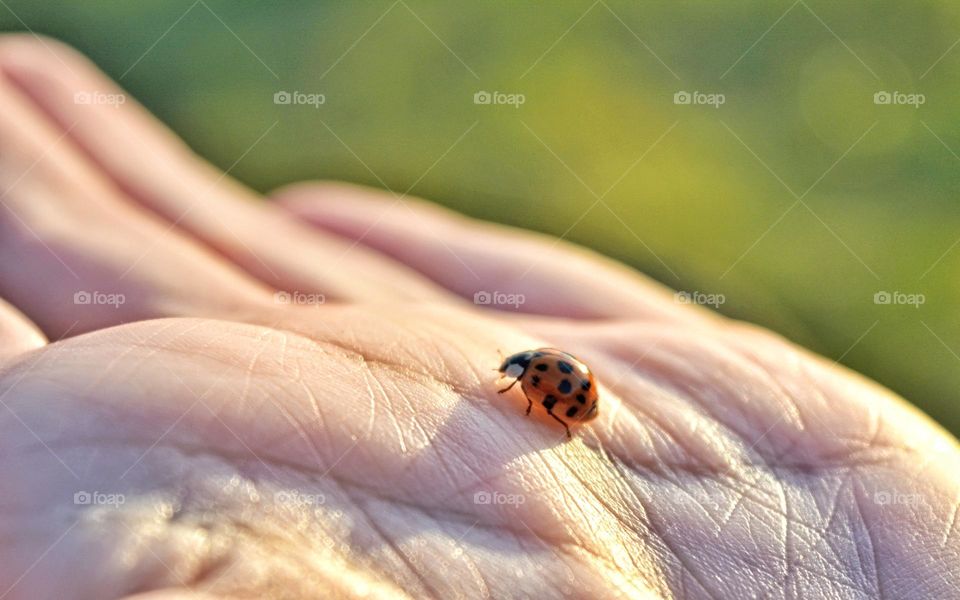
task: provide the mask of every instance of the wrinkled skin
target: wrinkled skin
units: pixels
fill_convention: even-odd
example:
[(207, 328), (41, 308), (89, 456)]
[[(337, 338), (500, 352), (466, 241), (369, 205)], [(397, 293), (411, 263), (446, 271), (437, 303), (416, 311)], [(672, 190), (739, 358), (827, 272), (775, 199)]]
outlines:
[[(11, 36), (0, 39), (0, 251), (0, 348), (0, 598), (164, 598), (431, 597), (946, 598), (960, 595), (957, 442), (902, 400), (862, 378), (768, 333), (672, 301), (671, 294), (621, 266), (552, 239), (468, 220), (425, 203), (342, 184), (302, 184), (282, 190), (271, 205), (195, 157), (130, 98), (121, 107), (73, 102), (76, 91), (116, 92), (114, 85), (75, 52), (52, 41)], [(537, 410), (527, 419), (523, 396), (496, 393), (498, 354), (544, 346), (564, 348), (589, 363), (601, 383), (602, 414), (567, 441), (562, 428)], [(476, 290), (523, 293), (526, 301), (516, 312), (472, 304)], [(73, 303), (77, 290), (125, 295), (119, 306)], [(74, 494), (97, 491), (97, 501), (75, 504)], [(290, 304), (276, 301), (276, 291), (300, 292)]]

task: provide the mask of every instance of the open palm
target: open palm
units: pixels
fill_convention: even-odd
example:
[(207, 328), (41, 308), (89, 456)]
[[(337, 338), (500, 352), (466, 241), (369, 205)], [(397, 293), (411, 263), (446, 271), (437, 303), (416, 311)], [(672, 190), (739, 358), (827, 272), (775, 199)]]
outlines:
[[(745, 598), (814, 597), (948, 597), (960, 593), (957, 442), (884, 389), (766, 333), (674, 302), (668, 293), (629, 270), (553, 240), (471, 221), (423, 203), (335, 183), (293, 186), (269, 204), (198, 160), (138, 106), (75, 103), (77, 92), (122, 93), (82, 58), (53, 42), (6, 37), (0, 43), (0, 183), (5, 191), (0, 226), (0, 331), (4, 348), (0, 365), (0, 598), (375, 597), (638, 597)], [(589, 363), (600, 383), (601, 415), (567, 439), (563, 428), (536, 409), (528, 418), (520, 391), (497, 395), (498, 355), (544, 346), (563, 348)]]

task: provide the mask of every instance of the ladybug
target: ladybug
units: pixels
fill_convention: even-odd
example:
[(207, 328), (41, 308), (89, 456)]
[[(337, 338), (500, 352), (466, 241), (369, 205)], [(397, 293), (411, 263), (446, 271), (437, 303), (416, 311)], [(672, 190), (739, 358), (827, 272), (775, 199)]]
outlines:
[(516, 353), (504, 359), (498, 370), (503, 376), (515, 378), (511, 384), (497, 392), (502, 394), (510, 390), (518, 381), (528, 402), (526, 415), (530, 414), (534, 402), (541, 404), (549, 415), (565, 427), (568, 438), (572, 437), (568, 422), (578, 423), (592, 420), (598, 416), (598, 396), (594, 376), (586, 365), (570, 354), (553, 348), (543, 348)]

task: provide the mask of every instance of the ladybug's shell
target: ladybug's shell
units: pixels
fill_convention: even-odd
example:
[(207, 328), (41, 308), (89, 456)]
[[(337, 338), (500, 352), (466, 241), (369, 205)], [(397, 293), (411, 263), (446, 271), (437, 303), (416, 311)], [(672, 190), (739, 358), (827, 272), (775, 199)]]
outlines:
[(528, 400), (543, 407), (565, 422), (573, 423), (590, 421), (598, 416), (598, 396), (594, 377), (587, 366), (568, 353), (553, 349), (539, 349), (532, 353), (529, 363), (520, 377), (521, 387)]

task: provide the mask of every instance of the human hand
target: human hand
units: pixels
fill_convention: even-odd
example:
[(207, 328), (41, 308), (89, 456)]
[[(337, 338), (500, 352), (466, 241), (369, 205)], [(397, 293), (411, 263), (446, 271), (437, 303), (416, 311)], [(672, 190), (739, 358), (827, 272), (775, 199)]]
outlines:
[[(959, 590), (958, 443), (908, 404), (868, 381), (765, 332), (674, 302), (671, 294), (623, 267), (550, 238), (474, 222), (421, 202), (339, 184), (292, 186), (270, 204), (198, 159), (132, 101), (115, 106), (74, 103), (76, 92), (121, 93), (84, 59), (54, 42), (11, 36), (0, 41), (0, 182), (4, 190), (0, 224), (0, 319), (0, 475), (0, 598), (409, 597), (949, 597)], [(522, 396), (497, 394), (497, 354), (550, 345), (575, 353), (592, 367), (601, 385), (601, 415), (567, 440), (562, 428), (538, 411), (525, 418)], [(470, 302), (477, 290), (522, 295), (524, 303), (500, 311)]]

